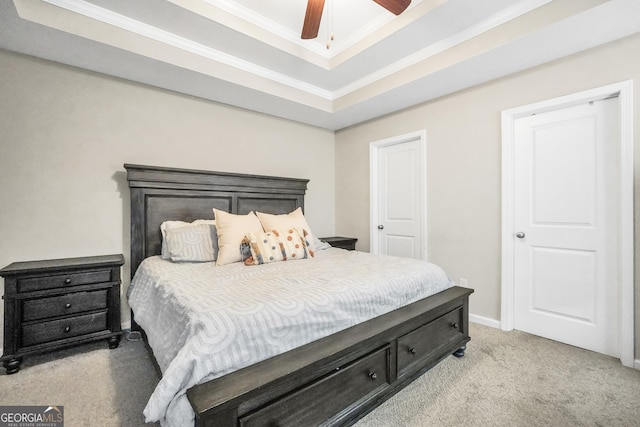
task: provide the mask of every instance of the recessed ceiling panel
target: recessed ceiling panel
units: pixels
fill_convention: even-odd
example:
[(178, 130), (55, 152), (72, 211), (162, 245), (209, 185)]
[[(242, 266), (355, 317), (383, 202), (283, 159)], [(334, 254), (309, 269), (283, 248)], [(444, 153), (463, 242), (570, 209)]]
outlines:
[[(420, 103), (477, 84), (639, 32), (640, 1), (630, 0), (413, 0), (409, 8), (397, 17), (371, 0), (326, 0), (323, 20), (317, 40), (300, 39), (306, 0), (17, 0), (0, 2), (0, 44), (2, 48), (177, 91), (334, 130)], [(330, 31), (336, 35), (328, 50), (325, 45)]]

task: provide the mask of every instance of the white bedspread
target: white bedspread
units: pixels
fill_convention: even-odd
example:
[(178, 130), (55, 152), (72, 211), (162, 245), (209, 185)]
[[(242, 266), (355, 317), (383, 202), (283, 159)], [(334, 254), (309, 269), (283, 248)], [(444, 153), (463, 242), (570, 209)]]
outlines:
[(163, 375), (144, 411), (147, 422), (158, 421), (165, 427), (181, 427), (193, 425), (194, 415), (185, 393), (190, 387), (326, 336), (451, 287), (451, 280), (438, 266), (422, 261), (331, 248), (317, 252), (316, 258), (247, 267), (240, 263), (218, 267), (213, 263), (173, 263), (157, 257), (148, 258), (139, 266), (128, 293), (129, 303), (135, 314), (135, 321), (144, 328)]

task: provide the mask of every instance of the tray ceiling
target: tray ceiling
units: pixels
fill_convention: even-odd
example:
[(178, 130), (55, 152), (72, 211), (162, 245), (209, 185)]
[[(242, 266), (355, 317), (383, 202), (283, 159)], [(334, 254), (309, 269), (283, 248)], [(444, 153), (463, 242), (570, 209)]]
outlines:
[[(329, 129), (336, 130), (639, 32), (640, 1), (628, 0), (414, 0), (405, 12), (397, 17), (370, 0), (327, 0), (318, 39), (305, 41), (300, 38), (306, 0), (15, 0), (0, 2), (0, 47), (6, 49)], [(328, 50), (326, 46), (330, 31), (336, 35)]]

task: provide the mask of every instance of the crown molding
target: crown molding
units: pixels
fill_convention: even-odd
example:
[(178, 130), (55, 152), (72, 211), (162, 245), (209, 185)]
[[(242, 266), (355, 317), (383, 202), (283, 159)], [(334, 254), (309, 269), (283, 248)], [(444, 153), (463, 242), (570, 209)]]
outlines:
[[(436, 55), (546, 4), (553, 0), (531, 0), (517, 4), (451, 37), (444, 39), (400, 60), (336, 90), (331, 91), (267, 68), (207, 46), (82, 0), (40, 0), (43, 2), (126, 31), (210, 60), (295, 89), (331, 102), (344, 97), (426, 60)], [(234, 2), (215, 0), (204, 0), (205, 4), (236, 17), (288, 41), (299, 43), (297, 35), (284, 27)], [(417, 3), (412, 7), (417, 13), (407, 13), (407, 20), (413, 20), (427, 8), (433, 8), (443, 0)], [(369, 34), (381, 25), (376, 21), (355, 34), (353, 40), (349, 40), (345, 43), (351, 47), (358, 42), (354, 39)], [(190, 0), (169, 0), (175, 4), (189, 9), (194, 3)], [(233, 27), (242, 30), (236, 22)], [(222, 16), (217, 12), (216, 17)]]
[[(285, 55), (265, 43), (261, 45), (245, 36), (239, 45), (250, 42), (248, 54), (273, 65), (275, 69), (242, 58), (155, 26), (152, 21), (148, 24), (99, 6), (91, 0), (13, 0), (13, 5), (4, 7), (4, 32), (5, 48), (160, 87), (228, 104), (335, 130), (486, 81), (494, 76), (500, 76), (627, 35), (637, 30), (637, 23), (626, 10), (637, 8), (636, 0), (592, 0), (584, 3), (573, 0), (524, 0), (486, 18), (470, 28), (465, 20), (448, 31), (449, 36), (399, 60), (380, 69), (381, 60), (369, 65), (367, 55), (356, 58), (347, 67), (325, 72), (305, 64), (298, 54)], [(392, 31), (413, 13), (420, 17), (407, 32), (414, 34), (436, 19), (419, 14), (428, 8), (451, 0), (424, 0), (414, 8), (392, 21), (384, 31)], [(195, 11), (178, 9), (177, 3), (188, 3), (212, 10), (216, 9), (204, 0), (161, 0), (175, 4), (167, 9), (186, 20)], [(114, 61), (108, 63), (89, 55), (74, 56), (73, 50), (110, 51)], [(596, 33), (583, 33), (602, 17), (619, 17), (614, 23), (610, 21)], [(56, 40), (52, 50), (41, 44), (42, 36)], [(20, 30), (20, 44), (12, 40), (11, 25)], [(535, 40), (556, 40), (559, 46), (543, 46)], [(229, 33), (216, 18), (213, 28)], [(224, 11), (219, 11), (229, 19), (242, 20)], [(206, 22), (200, 20), (198, 30), (206, 30)], [(248, 27), (267, 33), (253, 24), (245, 22)], [(462, 1), (446, 13), (450, 13), (464, 5)], [(64, 46), (71, 40), (74, 47), (71, 51)], [(537, 55), (529, 54), (532, 47), (536, 48)], [(494, 69), (500, 62), (501, 72)], [(379, 46), (383, 52), (390, 46)]]
[(333, 100), (333, 93), (319, 87), (239, 58), (150, 25), (82, 0), (40, 0), (49, 4), (120, 29), (199, 56), (252, 74), (264, 78), (324, 99), (329, 101)]
[(443, 39), (424, 48), (396, 62), (378, 70), (360, 79), (333, 92), (334, 100), (343, 97), (372, 84), (380, 81), (399, 72), (415, 65), (452, 48), (498, 27), (503, 24), (545, 5), (552, 2), (554, 0), (529, 0), (526, 2), (516, 4), (488, 18), (469, 28), (450, 37)]

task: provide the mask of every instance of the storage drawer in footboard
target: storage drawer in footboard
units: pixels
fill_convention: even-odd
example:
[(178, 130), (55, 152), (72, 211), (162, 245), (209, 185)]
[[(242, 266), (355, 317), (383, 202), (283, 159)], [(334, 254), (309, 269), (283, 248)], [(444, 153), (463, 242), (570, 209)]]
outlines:
[(338, 369), (318, 380), (249, 414), (241, 417), (239, 425), (243, 427), (272, 426), (290, 427), (325, 425), (332, 425), (336, 419), (341, 418), (355, 403), (361, 403), (365, 400), (374, 398), (388, 388), (391, 382), (388, 368), (390, 355), (388, 346), (360, 358), (344, 367)]
[(465, 334), (463, 330), (463, 308), (459, 307), (415, 330), (399, 338), (397, 350), (398, 376), (401, 377), (405, 374), (421, 368), (425, 361), (440, 354), (443, 349), (465, 338)]

